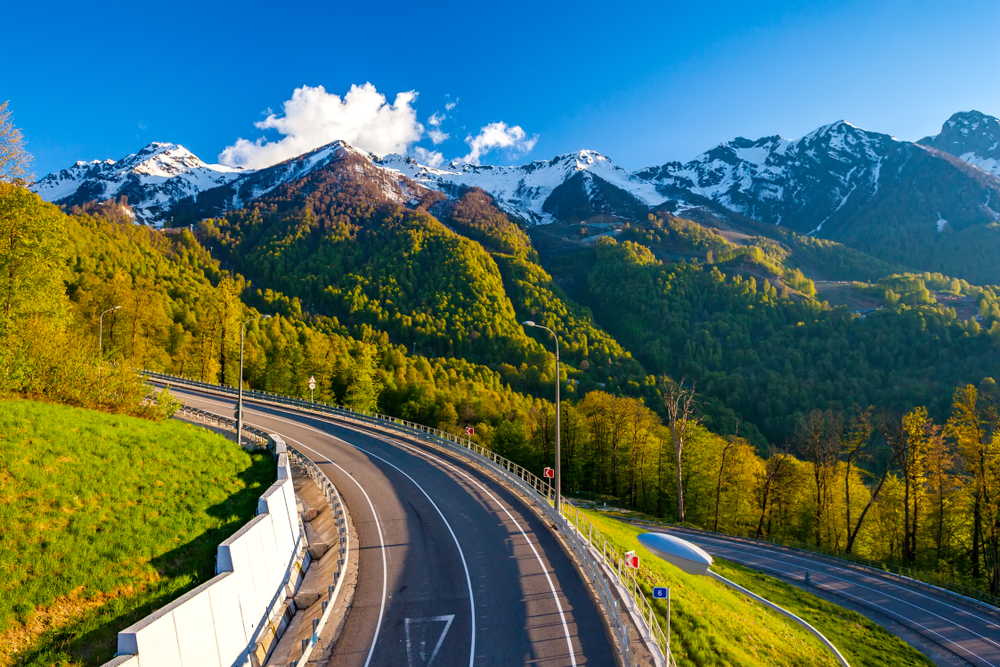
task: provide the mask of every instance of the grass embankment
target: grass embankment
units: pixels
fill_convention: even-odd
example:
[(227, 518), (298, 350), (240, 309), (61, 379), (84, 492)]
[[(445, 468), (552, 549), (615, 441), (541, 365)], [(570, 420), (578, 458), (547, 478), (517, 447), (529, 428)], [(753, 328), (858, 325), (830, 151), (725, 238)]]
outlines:
[(275, 466), (269, 454), (249, 454), (227, 439), (194, 426), (170, 420), (156, 423), (136, 418), (23, 400), (0, 400), (0, 665), (98, 665), (115, 655), (116, 633), (214, 575), (216, 546), (254, 516), (258, 498), (275, 479)]
[[(595, 511), (581, 510), (621, 552), (634, 549), (641, 558), (640, 584), (650, 597), (653, 584), (671, 587), (672, 651), (679, 667), (809, 665), (839, 665), (832, 655), (814, 638), (798, 625), (708, 577), (688, 575), (658, 558), (639, 544), (636, 536), (645, 531)], [(791, 585), (732, 563), (715, 559), (714, 571), (798, 615), (823, 633), (841, 652), (853, 667), (896, 667), (933, 664), (915, 649), (858, 613), (847, 610)], [(666, 603), (658, 600), (653, 603), (662, 626), (666, 628)]]

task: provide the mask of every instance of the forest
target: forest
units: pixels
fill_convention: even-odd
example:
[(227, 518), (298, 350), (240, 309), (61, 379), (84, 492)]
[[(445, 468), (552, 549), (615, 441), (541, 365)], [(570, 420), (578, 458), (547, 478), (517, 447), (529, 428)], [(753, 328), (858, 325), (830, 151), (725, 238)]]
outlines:
[[(317, 400), (376, 410), (459, 433), (471, 424), (477, 441), (537, 471), (555, 456), (552, 340), (518, 324), (529, 317), (556, 331), (564, 361), (561, 441), (566, 491), (706, 528), (809, 544), (814, 548), (921, 567), (933, 576), (966, 582), (997, 594), (1000, 550), (1000, 448), (996, 376), (1000, 358), (1000, 304), (997, 288), (971, 285), (939, 274), (907, 274), (832, 244), (760, 236), (739, 247), (694, 220), (652, 217), (546, 268), (527, 235), (479, 190), (423, 199), (412, 208), (389, 202), (335, 171), (309, 188), (274, 193), (271, 199), (189, 229), (156, 230), (134, 225), (121, 201), (63, 210), (44, 203), (15, 181), (0, 185), (0, 393), (139, 414), (146, 387), (128, 370), (146, 368), (234, 386), (238, 378), (240, 326), (262, 312), (274, 317), (247, 326), (245, 382), (250, 387), (305, 397), (310, 375), (318, 379)], [(826, 267), (848, 266), (857, 289), (885, 304), (864, 316), (817, 300), (803, 252), (822, 257)], [(974, 299), (979, 318), (962, 318), (934, 294)]]

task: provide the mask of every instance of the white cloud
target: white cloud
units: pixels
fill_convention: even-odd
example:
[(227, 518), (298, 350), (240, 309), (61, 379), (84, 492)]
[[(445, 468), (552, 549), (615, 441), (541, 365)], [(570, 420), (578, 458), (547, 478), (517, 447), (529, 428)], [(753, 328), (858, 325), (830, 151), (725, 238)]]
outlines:
[(434, 144), (437, 145), (443, 142), (449, 138), (450, 134), (441, 131), (437, 129), (430, 129), (428, 134)]
[(457, 99), (455, 102), (451, 102), (446, 104), (445, 107), (446, 111), (451, 111), (457, 104)]
[(528, 138), (524, 130), (519, 126), (508, 126), (503, 122), (495, 122), (481, 128), (479, 134), (474, 137), (470, 134), (465, 141), (470, 147), (470, 153), (460, 160), (472, 164), (478, 164), (482, 155), (496, 148), (504, 148), (521, 153), (526, 153), (532, 150), (539, 136)]
[(444, 163), (444, 157), (441, 152), (431, 151), (422, 147), (416, 147), (413, 152), (417, 161), (421, 164), (432, 167), (438, 167)]
[(271, 143), (262, 138), (252, 141), (240, 138), (220, 154), (219, 161), (225, 165), (258, 168), (269, 166), (337, 140), (342, 140), (358, 148), (375, 153), (403, 153), (422, 136), (424, 128), (417, 120), (416, 111), (412, 104), (418, 98), (415, 91), (398, 93), (392, 105), (370, 82), (360, 86), (354, 84), (344, 97), (329, 93), (322, 86), (297, 88), (290, 99), (283, 104), (283, 117), (270, 113), (266, 119), (254, 124), (259, 130), (274, 129), (284, 137)]
[(439, 127), (443, 121), (448, 117), (440, 112), (436, 112), (430, 116), (428, 120), (428, 124), (435, 127)]

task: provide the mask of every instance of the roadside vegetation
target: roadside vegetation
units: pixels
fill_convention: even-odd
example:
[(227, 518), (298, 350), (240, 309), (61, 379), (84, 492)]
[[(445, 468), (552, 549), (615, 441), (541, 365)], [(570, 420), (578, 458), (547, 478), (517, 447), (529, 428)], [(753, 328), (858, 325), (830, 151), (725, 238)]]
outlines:
[[(636, 537), (645, 530), (623, 523), (598, 511), (580, 510), (621, 553), (635, 549), (640, 558), (640, 569), (637, 577), (641, 587), (652, 600), (652, 586), (671, 587), (672, 654), (680, 667), (746, 666), (765, 665), (839, 665), (832, 654), (800, 626), (708, 577), (686, 574), (657, 557), (640, 545)], [(915, 649), (865, 617), (837, 606), (789, 584), (726, 561), (715, 559), (714, 571), (800, 616), (819, 630), (838, 648), (853, 667), (913, 667), (933, 664)], [(666, 602), (654, 599), (653, 604), (662, 628), (666, 628)]]
[(255, 515), (258, 498), (275, 479), (275, 465), (269, 453), (250, 454), (223, 437), (178, 421), (153, 422), (132, 417), (32, 401), (15, 399), (0, 401), (0, 573), (0, 665), (98, 665), (115, 655), (116, 633), (177, 596), (213, 577), (217, 545)]

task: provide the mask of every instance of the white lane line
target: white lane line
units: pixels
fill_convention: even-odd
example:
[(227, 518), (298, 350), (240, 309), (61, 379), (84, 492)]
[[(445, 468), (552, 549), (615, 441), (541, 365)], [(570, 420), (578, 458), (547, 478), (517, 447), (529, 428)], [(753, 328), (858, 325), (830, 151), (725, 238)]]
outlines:
[[(814, 569), (819, 565), (828, 569), (854, 575), (863, 580), (886, 584), (903, 591), (908, 592), (946, 607), (958, 611), (964, 611), (945, 602), (878, 578), (857, 571), (795, 555), (790, 555), (790, 559), (794, 559), (812, 565)], [(878, 589), (869, 587), (856, 582), (849, 582), (878, 594), (900, 601), (914, 608), (942, 619), (947, 618), (914, 603), (894, 596)], [(741, 552), (727, 545), (733, 544), (723, 539), (699, 536), (694, 539), (700, 539), (707, 542), (715, 542), (726, 546), (721, 547), (739, 553), (754, 554), (747, 552)], [(980, 635), (973, 630), (952, 621), (953, 625), (969, 632), (1000, 648), (1000, 643), (988, 637)], [(979, 617), (974, 614), (967, 613), (968, 616), (982, 622), (987, 625), (993, 625), (993, 622)], [(741, 545), (744, 548), (753, 549), (768, 554), (768, 550), (752, 545)], [(841, 579), (827, 573), (826, 575), (844, 582), (849, 580)]]
[[(411, 476), (395, 465), (383, 458), (358, 446), (326, 433), (298, 423), (299, 427), (313, 430), (334, 440), (341, 442), (385, 463), (393, 468), (410, 480), (424, 495), (438, 513), (448, 529), (459, 552), (466, 578), (470, 600), (471, 626), (471, 640), (469, 666), (472, 667), (475, 656), (475, 606), (471, 578), (465, 556), (453, 529), (438, 506), (424, 489)], [(313, 452), (319, 456), (327, 456), (307, 446), (299, 442), (300, 446)], [(270, 415), (269, 418), (285, 421)]]
[[(847, 592), (841, 589), (830, 589), (834, 592), (853, 598), (863, 605), (874, 607), (899, 618), (906, 622), (914, 624), (947, 642), (961, 649), (973, 657), (992, 667), (998, 667), (962, 645), (944, 636), (932, 629), (891, 609), (882, 606), (874, 602)], [(946, 622), (951, 623), (953, 627), (958, 628), (987, 641), (995, 644), (996, 642), (946, 618), (891, 595), (825, 572), (817, 572), (831, 579), (855, 586), (906, 604)], [(771, 561), (779, 564), (783, 561), (757, 553), (746, 552), (727, 546), (722, 546), (714, 545), (715, 550), (726, 551), (736, 554), (741, 554), (755, 559)], [(699, 538), (708, 548), (712, 548), (712, 540), (708, 538)], [(777, 568), (769, 568), (773, 571), (786, 573)], [(722, 541), (723, 545), (728, 544)]]
[[(249, 412), (253, 412), (266, 418), (296, 426), (316, 433), (336, 441), (341, 442), (385, 463), (399, 472), (412, 482), (423, 494), (436, 510), (448, 529), (459, 551), (467, 581), (468, 590), (470, 598), (471, 624), (471, 643), (469, 665), (472, 667), (475, 656), (475, 606), (471, 578), (465, 556), (454, 531), (438, 506), (429, 495), (411, 476), (395, 465), (383, 458), (358, 446), (340, 439), (333, 435), (298, 422), (287, 420), (265, 413), (253, 410), (245, 410)], [(328, 455), (319, 452), (288, 436), (283, 437), (296, 443), (328, 461)], [(199, 400), (217, 405), (230, 407), (227, 405), (199, 397)], [(365, 665), (367, 667), (370, 661), (375, 645), (374, 641)], [(383, 608), (384, 610), (386, 577), (384, 577), (383, 592)], [(383, 562), (384, 574), (386, 570), (384, 546), (383, 542)], [(382, 619), (382, 612), (380, 609), (379, 624), (380, 628)], [(341, 467), (331, 461), (331, 463), (343, 471)], [(378, 627), (376, 633), (376, 641), (378, 634)], [(380, 542), (382, 537), (380, 528)], [(371, 501), (369, 497), (369, 505)]]
[[(339, 469), (357, 485), (364, 495), (367, 500), (376, 523), (378, 532), (382, 557), (383, 573), (383, 585), (382, 596), (377, 624), (372, 643), (369, 650), (365, 665), (366, 667), (370, 664), (378, 639), (383, 619), (387, 596), (387, 558), (382, 529), (372, 502), (369, 496), (363, 487), (356, 479), (340, 466), (330, 460), (330, 463)], [(298, 442), (287, 436), (290, 441)], [(301, 442), (299, 445), (305, 447)], [(330, 457), (324, 457), (326, 460)]]
[(433, 460), (465, 477), (477, 486), (494, 501), (499, 508), (503, 510), (518, 529), (532, 550), (539, 565), (546, 578), (556, 604), (563, 627), (572, 666), (576, 667), (576, 661), (570, 633), (563, 609), (551, 577), (534, 545), (528, 537), (521, 525), (490, 491), (464, 471), (427, 452), (407, 444), (400, 440), (390, 440), (379, 435), (339, 423), (335, 425), (384, 441), (388, 444), (401, 446), (418, 453)]
[[(984, 618), (967, 609), (958, 607), (940, 598), (929, 595), (920, 590), (908, 587), (892, 580), (874, 576), (864, 570), (847, 568), (823, 561), (812, 559), (793, 552), (788, 554), (789, 558), (812, 564), (820, 564), (824, 567), (838, 571), (852, 574), (867, 581), (875, 582), (879, 584), (897, 589), (940, 605), (976, 620), (988, 626), (996, 624), (995, 620)], [(678, 531), (690, 535), (696, 535), (695, 539), (715, 540), (723, 544), (733, 544), (724, 539), (712, 537), (684, 531)], [(765, 547), (739, 542), (740, 546), (751, 549), (757, 549), (768, 553)], [(648, 526), (655, 526), (658, 524), (644, 524)], [(912, 603), (906, 603), (921, 609)]]

